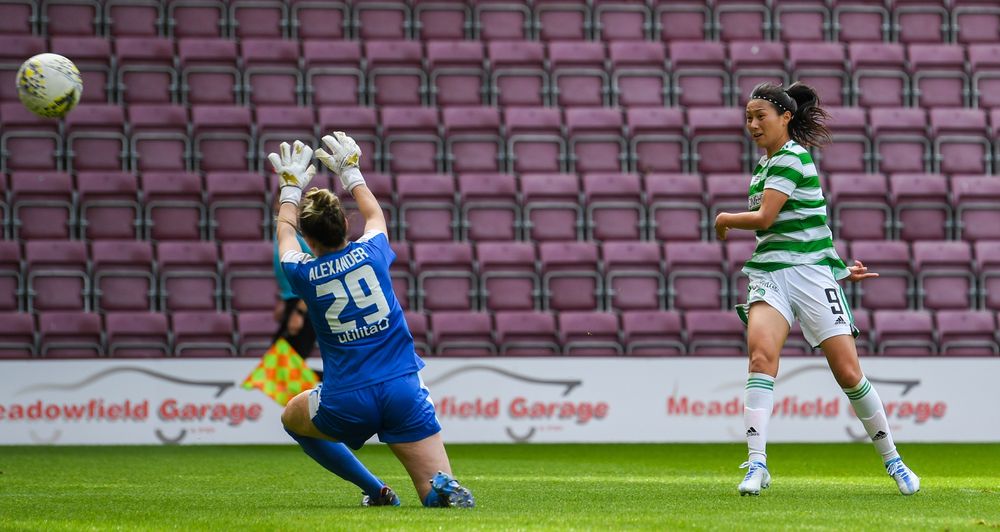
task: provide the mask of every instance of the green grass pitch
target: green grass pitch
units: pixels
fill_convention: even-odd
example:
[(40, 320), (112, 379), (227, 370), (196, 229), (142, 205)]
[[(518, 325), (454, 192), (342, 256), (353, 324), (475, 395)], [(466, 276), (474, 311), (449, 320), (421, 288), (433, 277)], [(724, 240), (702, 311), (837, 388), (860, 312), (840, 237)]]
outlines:
[(0, 530), (405, 530), (616, 529), (797, 530), (1000, 530), (1000, 444), (901, 444), (906, 461), (922, 478), (922, 491), (913, 497), (901, 497), (869, 444), (771, 444), (768, 453), (774, 484), (759, 497), (741, 497), (735, 492), (746, 447), (735, 444), (617, 444), (613, 445), (450, 445), (449, 452), (458, 478), (475, 492), (479, 507), (471, 510), (421, 508), (405, 473), (385, 446), (371, 445), (360, 451), (361, 460), (397, 490), (403, 501), (402, 508), (361, 508), (359, 490), (327, 473), (293, 446), (137, 447), (0, 447)]

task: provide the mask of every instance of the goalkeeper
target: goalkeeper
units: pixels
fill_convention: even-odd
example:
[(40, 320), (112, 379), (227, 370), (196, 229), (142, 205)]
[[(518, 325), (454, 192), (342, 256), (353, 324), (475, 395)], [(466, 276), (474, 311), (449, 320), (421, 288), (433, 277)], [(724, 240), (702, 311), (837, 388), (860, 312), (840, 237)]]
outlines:
[[(291, 399), (281, 417), (285, 428), (309, 456), (334, 473), (360, 485), (366, 494), (361, 503), (366, 506), (400, 505), (396, 493), (375, 477), (343, 446), (358, 449), (375, 434), (390, 447), (409, 474), (425, 507), (473, 507), (473, 495), (453, 478), (433, 404), (418, 372), (425, 365), (415, 352), (412, 336), (392, 290), (389, 267), (395, 257), (387, 239), (384, 215), (358, 168), (361, 152), (354, 140), (340, 131), (322, 138), (328, 151), (318, 150), (315, 156), (340, 179), (344, 189), (352, 194), (365, 221), (364, 234), (356, 243), (347, 239), (348, 227), (340, 199), (329, 190), (313, 189), (302, 195), (316, 169), (310, 162), (313, 150), (296, 140), (292, 146), (282, 142), (280, 152), (268, 156), (281, 181), (277, 228), (281, 264), (294, 293), (306, 302), (308, 317), (315, 329), (324, 367), (323, 384)], [(295, 235), (299, 230), (315, 256), (303, 253)]]

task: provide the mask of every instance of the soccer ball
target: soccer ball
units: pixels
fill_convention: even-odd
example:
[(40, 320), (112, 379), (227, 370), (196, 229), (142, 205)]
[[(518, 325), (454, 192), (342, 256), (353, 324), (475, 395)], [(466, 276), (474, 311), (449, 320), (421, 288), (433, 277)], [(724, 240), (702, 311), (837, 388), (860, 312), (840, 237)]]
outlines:
[(44, 53), (32, 57), (24, 62), (16, 75), (18, 96), (23, 105), (33, 113), (45, 118), (61, 118), (76, 106), (82, 94), (83, 86), (80, 72), (72, 61), (60, 55), (51, 53)]

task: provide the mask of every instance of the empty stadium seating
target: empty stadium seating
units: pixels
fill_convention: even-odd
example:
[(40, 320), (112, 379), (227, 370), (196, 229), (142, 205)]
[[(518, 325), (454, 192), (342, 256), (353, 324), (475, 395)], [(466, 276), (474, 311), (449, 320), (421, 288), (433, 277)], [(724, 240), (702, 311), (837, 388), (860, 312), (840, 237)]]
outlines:
[[(759, 155), (744, 135), (742, 107), (754, 83), (804, 81), (819, 89), (835, 143), (813, 150), (828, 200), (830, 221), (842, 258), (862, 260), (882, 277), (848, 288), (865, 355), (998, 355), (997, 314), (1000, 303), (1000, 8), (983, 1), (717, 0), (331, 1), (0, 1), (0, 357), (71, 357), (246, 356), (259, 354), (271, 339), (273, 203), (277, 188), (265, 156), (282, 140), (298, 138), (313, 145), (332, 130), (348, 131), (363, 148), (362, 168), (388, 219), (394, 251), (393, 284), (421, 353), (430, 356), (564, 355), (597, 356), (736, 355), (746, 352), (742, 327), (729, 307), (745, 299), (746, 278), (739, 269), (754, 247), (751, 232), (732, 231), (728, 243), (716, 242), (711, 225), (717, 212), (744, 209), (748, 176)], [(80, 68), (86, 86), (79, 106), (63, 121), (40, 119), (18, 103), (13, 76), (23, 59), (46, 50), (70, 56)], [(795, 331), (785, 354), (812, 354)], [(353, 202), (345, 198), (353, 238), (362, 231)], [(321, 172), (314, 183), (341, 191), (336, 180)]]

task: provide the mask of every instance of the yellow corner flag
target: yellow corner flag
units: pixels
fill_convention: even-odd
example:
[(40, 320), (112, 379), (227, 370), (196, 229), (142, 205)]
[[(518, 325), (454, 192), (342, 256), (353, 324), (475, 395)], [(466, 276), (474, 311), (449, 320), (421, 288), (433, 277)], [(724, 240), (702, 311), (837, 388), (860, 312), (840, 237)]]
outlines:
[(244, 380), (242, 387), (249, 390), (255, 388), (259, 389), (282, 406), (286, 405), (289, 400), (300, 392), (314, 388), (318, 382), (315, 372), (307, 366), (304, 360), (289, 344), (285, 339), (279, 338), (268, 350), (263, 356), (260, 363)]

